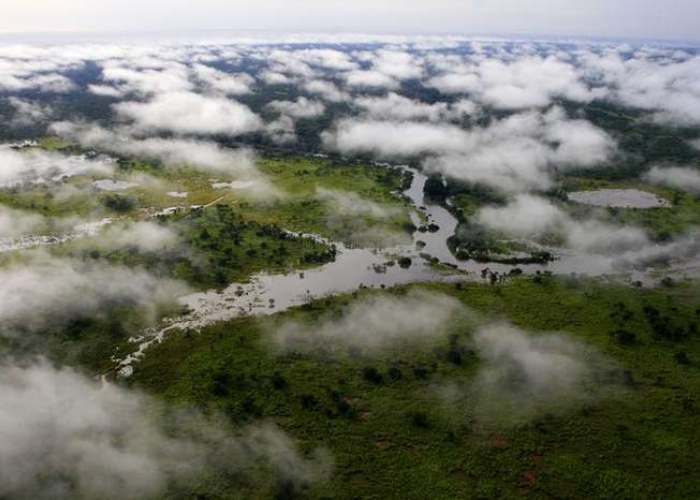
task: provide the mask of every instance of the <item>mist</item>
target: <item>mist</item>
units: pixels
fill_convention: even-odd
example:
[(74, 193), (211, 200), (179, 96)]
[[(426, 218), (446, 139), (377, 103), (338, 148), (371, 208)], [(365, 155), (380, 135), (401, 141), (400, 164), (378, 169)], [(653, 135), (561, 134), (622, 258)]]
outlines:
[(240, 476), (242, 481), (255, 479), (261, 467), (267, 469), (285, 487), (299, 492), (312, 483), (326, 479), (332, 467), (332, 459), (322, 450), (307, 458), (299, 452), (293, 441), (284, 432), (269, 424), (262, 424), (234, 431), (221, 416), (206, 416), (198, 411), (169, 407), (146, 395), (109, 384), (99, 384), (68, 368), (56, 368), (44, 361), (17, 365), (0, 364), (0, 396), (5, 403), (0, 410), (0, 435), (4, 443), (0, 453), (0, 496), (11, 498), (69, 499), (79, 497), (117, 499), (126, 498), (150, 498), (164, 495), (169, 490), (203, 477), (213, 478), (220, 474)]

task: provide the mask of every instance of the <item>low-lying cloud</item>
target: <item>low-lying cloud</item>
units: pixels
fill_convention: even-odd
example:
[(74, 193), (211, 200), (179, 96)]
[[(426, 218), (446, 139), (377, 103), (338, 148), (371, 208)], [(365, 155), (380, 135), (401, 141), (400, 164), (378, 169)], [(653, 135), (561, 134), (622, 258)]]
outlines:
[(147, 102), (122, 102), (114, 105), (114, 109), (120, 117), (131, 120), (136, 128), (146, 131), (168, 131), (180, 134), (218, 134), (234, 136), (262, 129), (262, 120), (245, 105), (220, 97), (207, 96), (191, 92), (180, 91), (159, 94)]
[(550, 184), (550, 172), (556, 169), (591, 168), (608, 161), (616, 151), (615, 141), (605, 132), (584, 120), (567, 118), (562, 109), (554, 107), (545, 113), (531, 112), (516, 114), (485, 126), (466, 130), (454, 125), (438, 123), (347, 119), (337, 122), (334, 129), (321, 134), (325, 147), (345, 153), (370, 153), (383, 158), (427, 156), (423, 163), (427, 170), (440, 172), (455, 178), (483, 184), (508, 192), (547, 188)]
[(83, 498), (115, 499), (161, 497), (171, 488), (189, 486), (200, 477), (222, 474), (239, 477), (248, 482), (255, 479), (259, 467), (267, 468), (278, 483), (297, 492), (317, 481), (328, 479), (332, 464), (328, 455), (320, 451), (306, 459), (286, 434), (271, 425), (250, 427), (236, 433), (220, 419), (206, 417), (200, 413), (169, 408), (144, 395), (108, 384), (99, 389), (94, 382), (67, 368), (57, 369), (44, 361), (22, 366), (0, 365), (0, 397), (4, 403), (0, 409), (0, 494), (4, 498), (66, 499)]
[(644, 179), (649, 182), (656, 184), (664, 185), (672, 188), (687, 191), (693, 193), (700, 193), (700, 170), (689, 167), (654, 167), (644, 175)]
[(39, 254), (0, 271), (0, 332), (12, 335), (16, 329), (33, 330), (77, 318), (99, 316), (111, 306), (128, 305), (154, 312), (158, 306), (172, 304), (177, 297), (187, 293), (187, 287), (180, 282), (155, 277), (145, 271), (97, 263), (57, 258)]
[[(492, 423), (521, 418), (530, 418), (542, 413), (568, 409), (601, 398), (619, 389), (619, 370), (614, 363), (591, 347), (564, 334), (530, 334), (514, 326), (505, 323), (487, 325), (478, 329), (473, 338), (473, 345), (480, 359), (480, 367), (471, 382), (464, 388), (478, 417)], [(450, 396), (458, 396), (459, 391)]]
[(114, 169), (113, 163), (109, 158), (97, 159), (90, 159), (82, 155), (65, 155), (58, 153), (40, 150), (35, 148), (20, 152), (3, 145), (0, 149), (0, 187), (6, 187), (19, 186), (25, 183), (42, 183), (46, 181), (59, 181), (65, 178), (87, 174), (101, 174), (108, 175), (112, 173)]
[(580, 221), (573, 218), (557, 206), (542, 198), (525, 194), (520, 194), (513, 198), (507, 205), (498, 207), (485, 207), (478, 211), (475, 218), (479, 223), (493, 230), (500, 231), (511, 237), (539, 240), (552, 235), (562, 238), (567, 246), (582, 252), (603, 253), (616, 253), (639, 248), (648, 245), (649, 241), (644, 231), (635, 227), (617, 226), (594, 219)]
[(426, 341), (444, 336), (453, 322), (466, 319), (465, 310), (459, 301), (446, 295), (419, 290), (413, 290), (404, 296), (371, 296), (352, 303), (340, 316), (329, 315), (310, 324), (295, 322), (290, 322), (279, 326), (269, 334), (274, 347), (281, 352), (311, 352), (321, 349), (334, 349), (354, 346), (364, 348), (369, 355), (380, 354), (383, 350), (406, 342), (413, 343)]

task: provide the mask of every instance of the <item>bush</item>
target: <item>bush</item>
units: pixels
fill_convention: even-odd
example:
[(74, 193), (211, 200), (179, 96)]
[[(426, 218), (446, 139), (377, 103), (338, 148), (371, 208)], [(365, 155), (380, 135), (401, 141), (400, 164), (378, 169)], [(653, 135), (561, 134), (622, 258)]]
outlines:
[(417, 427), (423, 428), (427, 428), (429, 426), (428, 417), (426, 413), (422, 412), (412, 412), (408, 414), (409, 422), (413, 425)]
[(411, 267), (412, 263), (412, 259), (404, 256), (405, 257), (400, 257), (397, 262), (400, 267), (406, 269)]
[(301, 405), (304, 409), (310, 411), (316, 409), (318, 402), (315, 396), (310, 394), (304, 394), (300, 396)]
[(623, 329), (619, 329), (610, 333), (611, 337), (618, 342), (623, 345), (628, 345), (633, 344), (636, 340), (636, 334), (632, 332)]
[(286, 388), (287, 386), (287, 382), (285, 378), (278, 372), (275, 372), (272, 377), (272, 384), (275, 390), (282, 390)]
[(363, 370), (363, 375), (364, 379), (375, 384), (379, 384), (383, 382), (383, 378), (376, 368), (372, 367), (365, 367)]
[(103, 198), (102, 202), (104, 206), (116, 212), (121, 213), (125, 213), (131, 211), (135, 206), (135, 202), (132, 198), (118, 195), (108, 195)]
[(403, 378), (403, 374), (400, 368), (396, 367), (397, 366), (393, 366), (391, 367), (390, 367), (387, 373), (388, 377), (393, 380), (399, 380)]
[(419, 365), (413, 367), (413, 374), (417, 377), (415, 378), (423, 379), (427, 378), (428, 374), (428, 370), (424, 367)]

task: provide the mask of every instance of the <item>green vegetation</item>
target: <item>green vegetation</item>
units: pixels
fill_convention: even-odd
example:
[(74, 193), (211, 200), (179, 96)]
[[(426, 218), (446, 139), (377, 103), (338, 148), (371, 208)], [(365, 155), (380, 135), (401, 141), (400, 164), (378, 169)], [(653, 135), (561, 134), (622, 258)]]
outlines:
[(671, 203), (670, 207), (646, 208), (625, 208), (611, 207), (605, 208), (593, 207), (571, 202), (567, 203), (568, 210), (578, 217), (585, 217), (594, 212), (605, 212), (611, 222), (623, 225), (634, 225), (645, 228), (656, 241), (664, 241), (681, 234), (695, 227), (700, 226), (700, 197), (691, 193), (673, 189), (645, 184), (638, 180), (616, 181), (578, 177), (563, 177), (561, 181), (561, 186), (553, 196), (565, 200), (567, 192), (604, 189), (635, 189), (651, 192)]
[[(700, 341), (696, 331), (700, 304), (696, 286), (678, 284), (654, 291), (607, 285), (591, 280), (537, 276), (492, 286), (467, 283), (421, 286), (452, 295), (488, 320), (504, 319), (532, 331), (564, 331), (616, 360), (624, 376), (620, 391), (610, 398), (591, 401), (587, 405), (506, 425), (477, 419), (478, 407), (446, 404), (440, 390), (450, 384), (469, 382), (480, 362), (469, 346), (470, 327), (457, 325), (440, 338), (398, 350), (387, 350), (382, 357), (355, 348), (329, 353), (273, 355), (266, 334), (288, 319), (311, 323), (321, 314), (338, 313), (354, 299), (350, 295), (323, 300), (269, 319), (246, 318), (207, 327), (200, 333), (179, 332), (149, 351), (129, 383), (173, 402), (225, 413), (236, 425), (260, 418), (271, 419), (294, 436), (308, 449), (323, 444), (334, 455), (336, 470), (331, 483), (314, 486), (307, 494), (312, 498), (479, 498), (531, 496), (537, 498), (692, 498), (700, 486), (694, 471), (700, 456), (700, 412), (695, 394), (700, 388)], [(195, 492), (206, 498), (228, 498), (220, 491), (211, 497), (205, 487)], [(401, 295), (405, 287), (388, 292)]]
[[(134, 219), (175, 205), (192, 206), (205, 206), (213, 203), (228, 204), (246, 220), (266, 225), (273, 224), (291, 231), (313, 233), (354, 246), (373, 246), (388, 237), (396, 240), (412, 229), (407, 202), (398, 194), (406, 186), (407, 174), (397, 169), (369, 166), (365, 164), (336, 162), (330, 159), (270, 156), (260, 159), (257, 167), (270, 181), (276, 193), (255, 186), (239, 190), (212, 186), (214, 180), (223, 184), (236, 179), (229, 174), (198, 170), (188, 166), (166, 166), (158, 161), (124, 158), (118, 160), (113, 179), (138, 184), (127, 189), (114, 192), (103, 191), (92, 185), (94, 181), (102, 179), (105, 175), (86, 175), (65, 179), (57, 185), (35, 185), (0, 190), (0, 204), (57, 217), (79, 216), (96, 218), (127, 216)], [(351, 193), (363, 202), (371, 202), (386, 210), (386, 217), (360, 212), (346, 213), (316, 193), (318, 188)], [(55, 138), (46, 138), (40, 144), (50, 149), (75, 148)], [(171, 192), (187, 193), (186, 198), (172, 197)]]
[(312, 239), (295, 236), (274, 225), (266, 225), (246, 221), (228, 205), (216, 205), (205, 209), (186, 210), (180, 214), (159, 217), (161, 224), (174, 230), (180, 237), (181, 241), (173, 247), (157, 251), (144, 252), (133, 246), (122, 249), (101, 251), (82, 246), (80, 252), (83, 258), (105, 258), (110, 262), (132, 267), (143, 267), (156, 276), (180, 279), (200, 289), (217, 288), (246, 280), (252, 275), (260, 271), (285, 272), (312, 267), (331, 261), (335, 258), (335, 249)]
[[(279, 199), (264, 203), (254, 203), (242, 198), (232, 199), (233, 205), (249, 219), (265, 223), (274, 223), (289, 230), (319, 234), (330, 239), (364, 247), (359, 231), (373, 230), (377, 233), (402, 233), (410, 221), (406, 202), (397, 194), (404, 186), (404, 173), (398, 170), (359, 164), (338, 163), (325, 159), (282, 158), (265, 158), (260, 161), (259, 168), (284, 195)], [(334, 211), (332, 206), (317, 196), (317, 187), (354, 193), (362, 199), (379, 204), (396, 213), (385, 219), (362, 214), (345, 214)]]

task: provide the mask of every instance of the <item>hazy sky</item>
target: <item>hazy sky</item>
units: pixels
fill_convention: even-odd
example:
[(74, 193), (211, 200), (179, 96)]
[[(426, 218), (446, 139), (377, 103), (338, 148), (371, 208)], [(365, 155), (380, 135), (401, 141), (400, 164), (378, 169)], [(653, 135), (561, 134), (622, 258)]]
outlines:
[(0, 0), (0, 32), (118, 31), (157, 31), (207, 29), (388, 33), (465, 34), (504, 34), (606, 36), (699, 40), (700, 0), (196, 0)]

